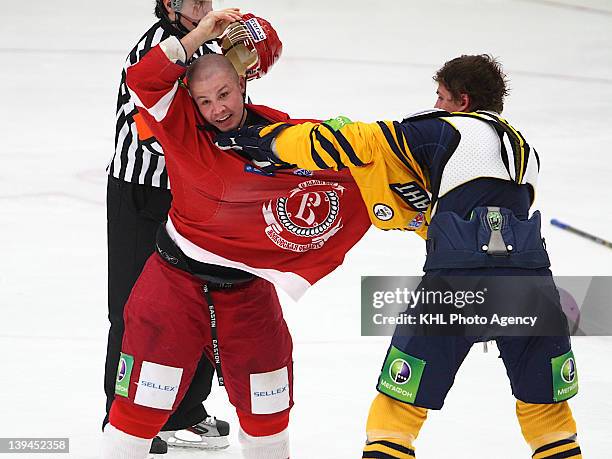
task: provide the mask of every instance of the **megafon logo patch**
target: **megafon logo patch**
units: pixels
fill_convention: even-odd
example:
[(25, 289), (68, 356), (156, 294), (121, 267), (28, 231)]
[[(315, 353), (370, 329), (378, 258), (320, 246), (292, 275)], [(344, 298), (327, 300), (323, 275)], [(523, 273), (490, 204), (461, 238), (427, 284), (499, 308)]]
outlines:
[(124, 357), (120, 358), (119, 369), (117, 376), (117, 382), (122, 382), (124, 379), (126, 375), (127, 371), (127, 364)]
[(389, 375), (394, 382), (399, 385), (406, 384), (410, 379), (412, 374), (412, 370), (409, 364), (405, 360), (401, 359), (395, 359), (389, 368)]
[(564, 363), (561, 369), (561, 377), (565, 383), (573, 383), (576, 377), (576, 367), (575, 362), (573, 358), (568, 358)]
[(245, 24), (252, 36), (255, 43), (265, 40), (267, 36), (257, 18), (251, 18), (246, 21)]
[(134, 362), (133, 356), (127, 354), (121, 353), (117, 370), (116, 380), (115, 387), (115, 394), (124, 397), (128, 397), (129, 393), (129, 387), (131, 375), (132, 370)]

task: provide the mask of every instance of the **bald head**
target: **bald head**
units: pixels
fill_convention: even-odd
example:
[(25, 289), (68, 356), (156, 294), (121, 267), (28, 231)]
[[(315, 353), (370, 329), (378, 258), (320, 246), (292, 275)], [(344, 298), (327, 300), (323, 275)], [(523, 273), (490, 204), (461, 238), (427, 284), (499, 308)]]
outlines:
[(228, 81), (237, 82), (239, 81), (239, 77), (235, 69), (229, 60), (225, 56), (217, 54), (205, 54), (193, 62), (189, 67), (186, 74), (188, 82), (200, 82), (213, 79), (222, 78), (227, 78)]
[(188, 85), (190, 94), (203, 117), (210, 124), (223, 132), (235, 129), (242, 125), (246, 117), (246, 112), (244, 104), (245, 84), (245, 79), (239, 76), (230, 61), (225, 56), (214, 54), (208, 54), (199, 58), (190, 65), (187, 72)]

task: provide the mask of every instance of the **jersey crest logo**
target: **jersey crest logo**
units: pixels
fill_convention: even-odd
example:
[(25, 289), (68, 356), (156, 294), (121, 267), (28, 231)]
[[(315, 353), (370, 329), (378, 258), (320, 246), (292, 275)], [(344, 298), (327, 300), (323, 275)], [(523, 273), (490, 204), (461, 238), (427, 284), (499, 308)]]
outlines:
[(388, 221), (392, 219), (394, 215), (394, 210), (386, 204), (378, 203), (373, 206), (373, 213), (376, 218), (382, 221)]
[(320, 248), (343, 227), (342, 222), (338, 217), (340, 210), (340, 200), (345, 190), (341, 184), (313, 179), (300, 183), (297, 187), (290, 191), (289, 196), (280, 198), (274, 202), (270, 201), (261, 208), (267, 226), (265, 232), (269, 239), (280, 248), (299, 253)]
[(498, 211), (488, 211), (487, 215), (487, 219), (490, 227), (492, 231), (500, 231), (502, 227), (502, 221), (503, 223), (502, 214)]
[(392, 191), (398, 195), (411, 209), (418, 211), (425, 211), (429, 206), (431, 202), (428, 193), (419, 185), (415, 181), (403, 184), (391, 184), (389, 185)]

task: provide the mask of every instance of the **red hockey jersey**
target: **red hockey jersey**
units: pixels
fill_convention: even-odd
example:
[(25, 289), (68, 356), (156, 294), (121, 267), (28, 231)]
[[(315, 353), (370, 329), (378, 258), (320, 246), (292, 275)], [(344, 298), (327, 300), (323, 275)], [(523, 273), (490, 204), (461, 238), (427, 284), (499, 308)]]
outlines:
[[(274, 283), (296, 300), (310, 286), (341, 264), (347, 251), (364, 235), (371, 224), (359, 190), (348, 170), (343, 173), (292, 169), (267, 174), (234, 152), (221, 151), (214, 144), (214, 132), (200, 127), (205, 123), (186, 88), (178, 83), (186, 68), (169, 60), (161, 47), (157, 46), (127, 72), (127, 84), (145, 120), (164, 148), (173, 197), (167, 227), (169, 234), (186, 255), (199, 261), (241, 269), (253, 273)], [(282, 121), (291, 122), (287, 114), (264, 106), (246, 105), (249, 110), (273, 123)]]

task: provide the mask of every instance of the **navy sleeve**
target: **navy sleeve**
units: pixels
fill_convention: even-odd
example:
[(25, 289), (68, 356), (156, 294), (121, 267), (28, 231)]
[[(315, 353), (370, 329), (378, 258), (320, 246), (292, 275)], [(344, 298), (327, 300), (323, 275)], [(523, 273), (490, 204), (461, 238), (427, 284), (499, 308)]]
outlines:
[(441, 174), (441, 168), (446, 162), (456, 146), (460, 137), (459, 133), (449, 124), (439, 119), (426, 119), (410, 122), (403, 122), (402, 125), (408, 145), (413, 156), (422, 168), (426, 170), (431, 182)]

